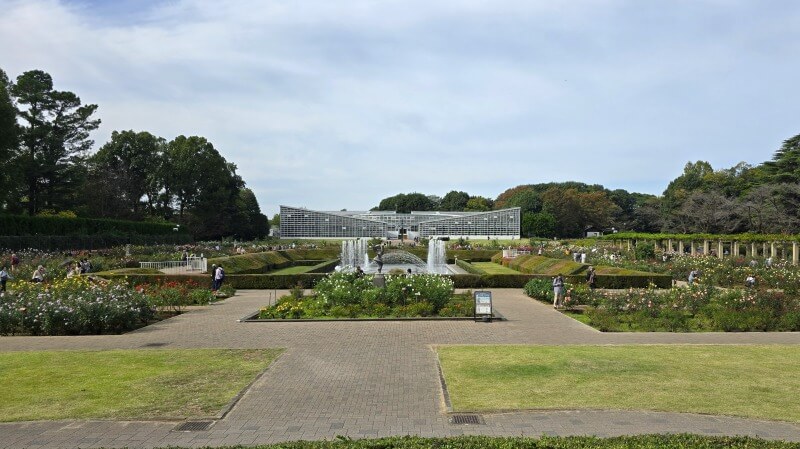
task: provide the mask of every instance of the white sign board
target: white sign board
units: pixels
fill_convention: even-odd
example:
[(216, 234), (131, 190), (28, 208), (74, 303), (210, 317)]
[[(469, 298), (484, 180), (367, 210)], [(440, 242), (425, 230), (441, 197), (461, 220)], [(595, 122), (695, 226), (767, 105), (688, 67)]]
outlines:
[(492, 315), (492, 293), (489, 291), (474, 291), (475, 309), (475, 315)]

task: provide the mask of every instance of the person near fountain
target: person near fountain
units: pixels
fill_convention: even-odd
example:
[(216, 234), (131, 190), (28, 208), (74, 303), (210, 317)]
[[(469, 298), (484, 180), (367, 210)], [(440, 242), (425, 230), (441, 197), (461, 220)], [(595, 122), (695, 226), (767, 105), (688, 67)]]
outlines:
[(355, 272), (357, 277), (363, 277), (365, 273), (364, 272), (360, 265), (356, 267), (356, 271)]

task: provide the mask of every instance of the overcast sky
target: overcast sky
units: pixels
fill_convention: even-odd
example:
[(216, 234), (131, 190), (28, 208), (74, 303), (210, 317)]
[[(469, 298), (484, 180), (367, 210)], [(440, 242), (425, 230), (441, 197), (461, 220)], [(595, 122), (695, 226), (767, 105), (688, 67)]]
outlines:
[(454, 189), (492, 198), (515, 185), (570, 180), (659, 195), (688, 161), (708, 160), (716, 170), (744, 161), (755, 164), (768, 160), (784, 140), (800, 133), (800, 1), (676, 0), (672, 1), (556, 0), (354, 0), (0, 0), (0, 66), (13, 79), (26, 70), (41, 69), (53, 75), (56, 89), (74, 91), (86, 103), (98, 103), (102, 126), (93, 136), (99, 148), (114, 130), (145, 130), (170, 140), (179, 134), (205, 136), (238, 170), (269, 216), (282, 204), (327, 210), (372, 208), (384, 197), (413, 191), (441, 196)]

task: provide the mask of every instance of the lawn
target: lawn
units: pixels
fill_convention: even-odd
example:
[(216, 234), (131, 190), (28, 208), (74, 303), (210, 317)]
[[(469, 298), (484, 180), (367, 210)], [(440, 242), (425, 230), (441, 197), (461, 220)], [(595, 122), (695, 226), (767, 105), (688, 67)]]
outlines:
[(281, 350), (247, 350), (198, 349), (190, 350), (45, 351), (0, 353), (0, 380), (4, 393), (0, 401), (0, 421), (15, 421), (102, 418), (124, 419), (184, 418), (216, 415), (239, 391), (245, 387), (280, 354)]
[(475, 267), (487, 274), (522, 274), (517, 271), (494, 262), (472, 262), (471, 264)]
[(268, 273), (274, 275), (285, 275), (306, 273), (307, 272), (314, 268), (314, 266), (292, 266), (284, 268)]
[(706, 413), (800, 422), (800, 404), (797, 400), (800, 382), (797, 370), (800, 365), (800, 346), (775, 345), (767, 346), (745, 345), (638, 345), (632, 346), (440, 346), (438, 351), (453, 409), (460, 411), (479, 411), (533, 409), (616, 409)]

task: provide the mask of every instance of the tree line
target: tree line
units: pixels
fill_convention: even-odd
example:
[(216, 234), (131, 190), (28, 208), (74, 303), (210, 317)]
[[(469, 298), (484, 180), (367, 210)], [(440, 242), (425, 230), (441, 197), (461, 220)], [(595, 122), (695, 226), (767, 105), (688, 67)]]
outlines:
[(228, 162), (208, 140), (199, 136), (179, 136), (169, 141), (146, 131), (114, 131), (110, 139), (93, 154), (89, 154), (94, 142), (89, 136), (102, 123), (96, 116), (98, 105), (84, 103), (72, 92), (55, 90), (51, 75), (39, 70), (26, 71), (13, 81), (0, 68), (0, 183), (0, 206), (3, 212), (13, 214), (74, 216), (177, 223), (187, 228), (196, 239), (207, 239), (228, 236), (250, 239), (266, 236), (270, 227), (267, 217), (261, 213), (256, 197), (237, 173), (235, 164)]
[(374, 210), (419, 211), (476, 211), (520, 207), (522, 214), (521, 233), (527, 237), (581, 237), (589, 226), (607, 231), (620, 231), (682, 233), (725, 233), (800, 234), (800, 134), (784, 141), (770, 160), (754, 166), (743, 161), (731, 168), (715, 170), (707, 161), (688, 162), (681, 175), (671, 181), (661, 196), (631, 192), (621, 189), (611, 190), (602, 186), (575, 182), (529, 184), (509, 188), (493, 200), (454, 190), (441, 197), (419, 193), (401, 194), (383, 199)]

